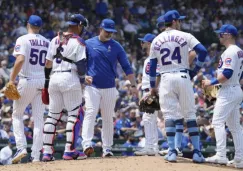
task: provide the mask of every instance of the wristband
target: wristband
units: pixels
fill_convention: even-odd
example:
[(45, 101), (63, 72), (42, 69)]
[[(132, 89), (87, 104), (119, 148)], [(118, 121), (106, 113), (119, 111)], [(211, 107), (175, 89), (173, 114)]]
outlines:
[(219, 83), (219, 81), (215, 78), (213, 79), (211, 79), (210, 82), (211, 82), (210, 85), (220, 84)]

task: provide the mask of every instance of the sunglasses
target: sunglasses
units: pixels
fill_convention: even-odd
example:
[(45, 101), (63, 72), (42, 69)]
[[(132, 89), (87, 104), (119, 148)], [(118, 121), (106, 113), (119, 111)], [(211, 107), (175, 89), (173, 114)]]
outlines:
[(219, 37), (222, 38), (223, 38), (223, 35), (229, 35), (231, 33), (219, 33)]

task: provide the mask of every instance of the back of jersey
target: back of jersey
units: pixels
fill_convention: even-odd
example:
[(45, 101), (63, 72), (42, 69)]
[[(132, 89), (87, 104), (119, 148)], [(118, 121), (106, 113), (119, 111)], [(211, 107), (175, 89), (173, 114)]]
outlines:
[[(70, 35), (70, 39), (69, 37), (66, 41), (65, 40), (62, 46), (63, 50), (61, 53), (63, 56), (73, 61), (74, 62), (76, 62), (86, 58), (86, 50), (84, 41), (78, 36), (66, 33), (66, 36)], [(64, 61), (60, 58), (55, 58), (54, 60), (54, 54), (55, 56), (57, 52), (57, 48), (58, 48), (60, 44), (59, 38), (58, 36), (51, 40), (51, 42), (50, 45), (46, 59), (53, 61), (53, 71), (58, 71), (73, 70), (77, 70), (77, 66), (74, 64)]]
[(163, 32), (156, 37), (153, 41), (151, 46), (150, 55), (151, 58), (157, 58), (159, 66), (161, 67), (159, 69), (160, 73), (166, 72), (175, 71), (182, 69), (189, 69), (188, 50), (189, 49), (193, 49), (196, 45), (200, 43), (195, 37), (188, 33), (183, 32), (178, 30), (169, 30)]
[(50, 41), (45, 38), (39, 34), (29, 34), (22, 36), (17, 39), (13, 54), (16, 58), (17, 55), (22, 55), (26, 58), (19, 74), (20, 77), (31, 78), (45, 78), (44, 73), (45, 59), (49, 45)]

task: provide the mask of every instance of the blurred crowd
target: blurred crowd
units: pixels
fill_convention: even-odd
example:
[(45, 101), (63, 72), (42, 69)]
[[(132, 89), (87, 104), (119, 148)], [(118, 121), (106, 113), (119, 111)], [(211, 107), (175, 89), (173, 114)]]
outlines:
[[(200, 128), (201, 140), (208, 142), (215, 142), (215, 137), (213, 128), (211, 124), (215, 99), (209, 102), (203, 94), (201, 87), (201, 80), (205, 78), (211, 79), (215, 76), (220, 56), (224, 49), (218, 42), (217, 38), (213, 31), (218, 28), (223, 24), (228, 23), (235, 25), (239, 31), (239, 35), (237, 41), (238, 46), (243, 47), (243, 0), (186, 0), (182, 1), (178, 0), (145, 0), (141, 1), (135, 0), (69, 0), (50, 0), (46, 1), (40, 0), (0, 0), (0, 86), (0, 90), (4, 87), (9, 78), (15, 59), (12, 54), (16, 39), (20, 36), (27, 33), (26, 24), (28, 17), (32, 14), (36, 14), (42, 17), (44, 24), (40, 34), (51, 40), (61, 30), (65, 31), (67, 26), (66, 21), (71, 13), (82, 13), (89, 21), (89, 26), (83, 36), (84, 40), (90, 38), (98, 34), (99, 30), (99, 24), (103, 18), (112, 18), (116, 23), (116, 28), (118, 31), (113, 38), (120, 42), (124, 48), (130, 61), (137, 78), (139, 94), (132, 94), (130, 90), (131, 85), (119, 66), (117, 71), (118, 75), (116, 84), (120, 94), (116, 106), (114, 120), (114, 138), (127, 140), (123, 147), (144, 147), (144, 136), (142, 118), (142, 114), (138, 109), (138, 102), (142, 95), (141, 84), (143, 63), (146, 58), (145, 53), (141, 50), (140, 43), (137, 38), (142, 36), (147, 33), (159, 34), (159, 30), (156, 26), (156, 19), (170, 9), (177, 9), (181, 15), (187, 15), (186, 20), (182, 22), (182, 30), (192, 33), (208, 50), (208, 55), (204, 66), (201, 71), (193, 80), (197, 113), (197, 120)], [(5, 98), (3, 93), (0, 93), (0, 139), (8, 139), (13, 136), (11, 119), (12, 109), (12, 101)], [(33, 124), (31, 106), (27, 106), (23, 118), (25, 126), (25, 134), (27, 139), (31, 140), (33, 136)], [(66, 115), (63, 115), (62, 121), (57, 124), (57, 139), (65, 140), (65, 125)], [(159, 112), (158, 119), (158, 132), (160, 140), (166, 139), (163, 118), (163, 114)], [(101, 139), (102, 119), (98, 112), (95, 127), (94, 139)], [(188, 148), (192, 148), (186, 127), (185, 125), (183, 140), (183, 147)], [(231, 135), (226, 126), (228, 141), (232, 141)], [(94, 145), (101, 146), (100, 142), (94, 142)], [(162, 144), (161, 148), (166, 148), (167, 144)], [(48, 111), (48, 107), (44, 115), (46, 118)], [(243, 114), (240, 122), (243, 124)], [(243, 104), (240, 109), (242, 115)], [(81, 136), (78, 142), (80, 146)], [(135, 140), (139, 139), (138, 144)]]

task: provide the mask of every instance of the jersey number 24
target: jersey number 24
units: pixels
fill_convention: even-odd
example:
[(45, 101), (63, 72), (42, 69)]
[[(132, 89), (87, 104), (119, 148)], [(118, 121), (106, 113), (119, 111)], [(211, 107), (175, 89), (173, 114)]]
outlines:
[[(179, 64), (180, 62), (181, 64), (181, 60), (180, 49), (179, 47), (175, 47), (174, 51), (172, 52), (171, 53), (170, 49), (166, 48), (164, 48), (160, 50), (160, 54), (162, 54), (161, 61), (163, 66), (164, 65), (168, 65), (172, 64), (172, 60), (177, 60)], [(171, 55), (171, 61), (170, 59), (166, 59)]]

